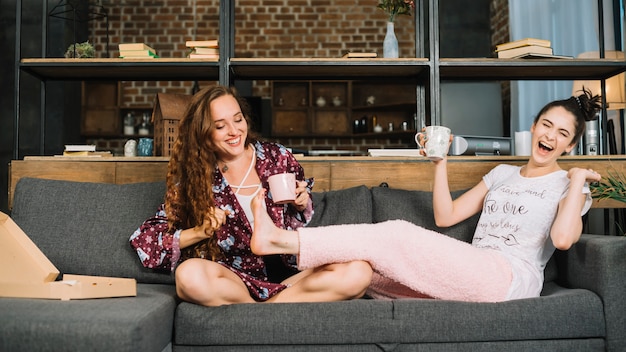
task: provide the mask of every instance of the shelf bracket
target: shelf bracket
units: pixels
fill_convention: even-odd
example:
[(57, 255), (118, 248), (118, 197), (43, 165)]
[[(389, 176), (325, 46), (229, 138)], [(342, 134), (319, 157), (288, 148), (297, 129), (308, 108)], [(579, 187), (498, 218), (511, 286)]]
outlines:
[(234, 56), (235, 14), (234, 5), (234, 1), (230, 0), (220, 0), (220, 17), (223, 21), (220, 21), (219, 38), (220, 63), (219, 72), (219, 84), (226, 86), (230, 86), (232, 83), (230, 68), (230, 58)]

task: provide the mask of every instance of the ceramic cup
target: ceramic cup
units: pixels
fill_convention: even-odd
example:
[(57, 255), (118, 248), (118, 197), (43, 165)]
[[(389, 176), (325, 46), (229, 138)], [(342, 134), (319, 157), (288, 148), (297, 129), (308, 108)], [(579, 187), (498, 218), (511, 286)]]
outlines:
[(282, 173), (280, 174), (276, 174), (269, 177), (268, 180), (271, 196), (274, 202), (278, 204), (283, 204), (295, 201), (296, 197), (296, 183), (295, 174), (291, 173)]
[[(419, 149), (424, 149), (427, 157), (432, 160), (440, 160), (444, 158), (448, 152), (450, 141), (451, 130), (449, 128), (442, 126), (427, 126), (424, 132), (420, 132), (415, 135), (415, 140), (417, 143)], [(423, 147), (420, 143), (420, 138), (422, 138), (425, 144)]]

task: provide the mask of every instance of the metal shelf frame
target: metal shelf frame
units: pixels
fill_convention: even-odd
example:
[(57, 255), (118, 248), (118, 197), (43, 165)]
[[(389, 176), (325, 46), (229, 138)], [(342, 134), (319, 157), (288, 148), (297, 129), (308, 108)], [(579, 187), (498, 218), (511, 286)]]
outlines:
[[(604, 59), (604, 20), (599, 10), (599, 30), (601, 58), (592, 60), (570, 59), (525, 60), (519, 59), (466, 58), (462, 59), (439, 58), (439, 0), (424, 0), (417, 2), (415, 10), (416, 44), (415, 58), (387, 59), (269, 58), (262, 59), (236, 58), (234, 49), (235, 39), (235, 2), (231, 0), (220, 0), (220, 60), (166, 59), (134, 60), (122, 59), (69, 59), (45, 58), (46, 42), (42, 41), (42, 58), (25, 59), (21, 57), (21, 24), (22, 8), (21, 1), (16, 2), (16, 45), (14, 151), (14, 158), (19, 159), (20, 103), (20, 78), (22, 73), (27, 73), (41, 80), (40, 150), (43, 155), (44, 147), (46, 82), (50, 80), (185, 80), (189, 81), (206, 80), (215, 80), (224, 85), (231, 85), (237, 80), (279, 79), (288, 80), (366, 79), (371, 80), (394, 78), (404, 82), (416, 82), (417, 120), (422, 126), (428, 117), (431, 124), (439, 124), (441, 120), (441, 108), (440, 83), (446, 80), (560, 80), (587, 79), (601, 80), (601, 93), (605, 94), (605, 79), (626, 71), (626, 61)], [(606, 119), (601, 117), (601, 151), (606, 150)], [(47, 4), (44, 0), (42, 21), (46, 21)], [(45, 39), (47, 24), (43, 23), (42, 35)], [(604, 0), (598, 0), (598, 8), (602, 8)], [(602, 116), (606, 116), (606, 107)]]

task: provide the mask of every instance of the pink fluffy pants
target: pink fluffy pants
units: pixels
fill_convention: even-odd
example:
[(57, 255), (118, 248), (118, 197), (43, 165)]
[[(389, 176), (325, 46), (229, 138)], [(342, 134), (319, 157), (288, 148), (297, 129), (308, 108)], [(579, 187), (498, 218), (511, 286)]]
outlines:
[(300, 241), (299, 268), (303, 270), (331, 263), (341, 263), (360, 260), (369, 262), (375, 272), (368, 293), (374, 298), (397, 298), (416, 297), (478, 302), (496, 302), (505, 300), (511, 284), (512, 276), (510, 263), (497, 251), (474, 247), (470, 244), (418, 226), (402, 220), (393, 220), (374, 224), (357, 224), (298, 229)]

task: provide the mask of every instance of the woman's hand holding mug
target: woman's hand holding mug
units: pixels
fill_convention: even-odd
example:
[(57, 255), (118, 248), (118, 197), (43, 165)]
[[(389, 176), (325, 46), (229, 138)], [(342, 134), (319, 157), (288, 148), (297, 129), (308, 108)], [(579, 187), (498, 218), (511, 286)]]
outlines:
[(432, 161), (436, 161), (444, 159), (448, 153), (449, 147), (453, 137), (449, 128), (442, 126), (429, 126), (422, 129), (422, 132), (417, 133), (415, 136), (415, 140), (419, 149), (421, 154), (427, 157)]

